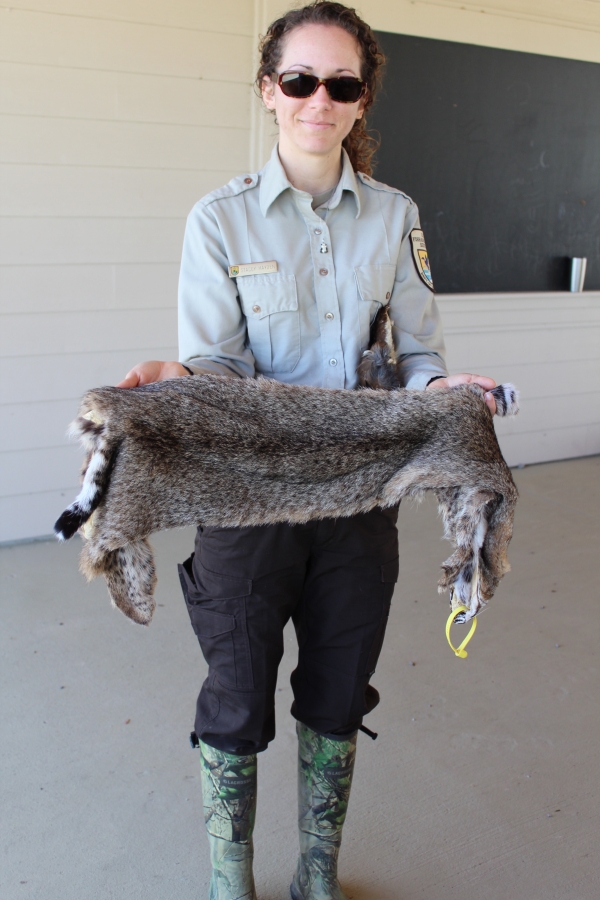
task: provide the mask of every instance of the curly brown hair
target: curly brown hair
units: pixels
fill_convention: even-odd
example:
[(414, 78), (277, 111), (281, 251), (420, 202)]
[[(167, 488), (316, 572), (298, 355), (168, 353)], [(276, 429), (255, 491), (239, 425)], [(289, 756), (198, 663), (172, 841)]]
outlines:
[(316, 0), (302, 8), (292, 9), (271, 24), (259, 45), (260, 63), (255, 82), (257, 90), (261, 93), (264, 78), (272, 75), (277, 69), (282, 57), (285, 39), (293, 29), (310, 24), (320, 24), (340, 27), (356, 38), (362, 58), (361, 76), (368, 86), (364, 96), (364, 116), (357, 120), (343, 142), (354, 170), (371, 176), (373, 168), (373, 157), (380, 142), (368, 133), (366, 125), (366, 114), (373, 102), (380, 83), (385, 57), (379, 48), (372, 30), (358, 15), (356, 10), (341, 3), (328, 0)]

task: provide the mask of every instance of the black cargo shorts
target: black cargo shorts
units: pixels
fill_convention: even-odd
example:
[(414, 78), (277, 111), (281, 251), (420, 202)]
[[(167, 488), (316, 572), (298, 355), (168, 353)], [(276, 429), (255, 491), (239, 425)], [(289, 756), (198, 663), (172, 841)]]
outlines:
[(379, 508), (353, 517), (323, 520), (300, 525), (281, 524), (242, 528), (199, 527), (194, 552), (178, 569), (190, 619), (210, 670), (198, 696), (195, 729), (201, 740), (228, 753), (243, 754), (264, 750), (275, 735), (274, 699), (278, 667), (283, 653), (283, 628), (292, 617), (298, 640), (298, 664), (291, 677), (294, 700), (291, 711), (297, 719), (319, 733), (340, 739), (357, 729), (379, 701), (379, 693), (369, 684), (381, 650), (394, 586), (398, 578), (397, 507), (384, 510)]

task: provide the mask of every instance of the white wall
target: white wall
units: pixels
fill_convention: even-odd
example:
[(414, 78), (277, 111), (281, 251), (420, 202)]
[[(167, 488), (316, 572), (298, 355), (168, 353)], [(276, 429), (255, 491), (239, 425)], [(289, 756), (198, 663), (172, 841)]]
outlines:
[[(251, 98), (257, 36), (276, 15), (293, 4), (274, 0), (24, 0), (11, 0), (10, 8), (0, 8), (0, 273), (2, 297), (0, 311), (0, 541), (48, 534), (58, 513), (75, 494), (81, 451), (65, 442), (64, 431), (85, 388), (116, 381), (139, 359), (176, 355), (175, 309), (177, 273), (185, 216), (197, 198), (237, 173), (258, 168), (267, 156), (274, 134), (272, 122)], [(600, 61), (600, 0), (497, 0), (480, 3), (449, 0), (363, 0), (358, 10), (377, 29), (596, 61)], [(452, 356), (454, 301), (444, 300)]]
[(448, 367), (451, 372), (471, 372), (489, 375), (499, 382), (512, 381), (519, 387), (521, 412), (516, 418), (495, 419), (501, 448), (510, 466), (600, 453), (600, 291), (577, 294), (565, 293), (458, 294), (437, 296), (445, 331)]
[[(600, 62), (600, 0), (480, 0), (360, 0), (353, 6), (374, 29), (386, 31), (556, 56)], [(258, 28), (264, 31), (268, 23), (287, 9), (301, 5), (287, 0), (257, 0)]]
[(83, 390), (102, 383), (115, 383), (139, 359), (176, 357), (176, 285), (185, 217), (197, 198), (249, 167), (250, 100), (254, 38), (254, 4), (248, 0), (11, 0), (11, 9), (0, 9), (1, 318), (0, 330), (0, 541), (50, 533), (56, 516), (75, 493), (81, 453), (63, 437)]

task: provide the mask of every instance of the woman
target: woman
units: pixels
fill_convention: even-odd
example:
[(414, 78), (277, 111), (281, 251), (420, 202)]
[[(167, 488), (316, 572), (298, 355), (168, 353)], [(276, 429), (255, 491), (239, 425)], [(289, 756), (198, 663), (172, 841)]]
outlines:
[[(430, 390), (475, 381), (490, 391), (493, 379), (464, 374), (448, 377), (443, 360), (443, 341), (417, 208), (407, 196), (370, 178), (372, 149), (364, 118), (372, 103), (383, 59), (370, 28), (349, 7), (320, 0), (274, 21), (264, 38), (257, 81), (265, 106), (276, 114), (280, 142), (259, 174), (241, 176), (197, 203), (187, 222), (180, 278), (180, 363), (152, 361), (135, 366), (120, 385), (130, 387), (162, 379), (206, 373), (235, 377), (266, 376), (290, 383), (352, 389), (357, 385), (356, 368), (368, 344), (370, 324), (381, 305), (389, 304), (405, 387)], [(201, 753), (203, 795), (213, 870), (210, 898), (255, 898), (252, 870), (252, 838), (256, 792), (256, 755), (275, 735), (274, 695), (286, 621), (293, 617), (299, 644), (298, 665), (291, 677), (299, 743), (300, 854), (290, 891), (294, 900), (343, 900), (337, 876), (337, 860), (352, 777), (357, 731), (380, 698), (369, 682), (379, 657), (398, 568), (396, 509), (378, 510), (348, 519), (236, 529), (198, 528), (195, 554), (179, 569), (185, 598), (210, 671), (198, 698), (196, 727)]]

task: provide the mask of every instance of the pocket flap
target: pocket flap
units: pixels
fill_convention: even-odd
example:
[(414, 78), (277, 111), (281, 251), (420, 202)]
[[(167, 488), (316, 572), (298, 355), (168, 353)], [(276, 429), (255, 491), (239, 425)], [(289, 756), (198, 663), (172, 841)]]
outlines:
[(380, 265), (372, 265), (356, 267), (354, 270), (359, 292), (362, 299), (366, 301), (376, 301), (384, 306), (389, 300), (393, 289), (396, 269), (394, 265), (386, 264)]
[(215, 637), (233, 631), (236, 626), (236, 621), (234, 616), (219, 613), (204, 609), (201, 605), (196, 605), (191, 612), (192, 622), (196, 634), (205, 637)]
[(281, 273), (275, 273), (271, 275), (246, 276), (237, 280), (237, 287), (244, 313), (248, 319), (261, 319), (274, 313), (294, 311), (298, 309), (297, 287), (294, 275), (285, 275)]
[(224, 575), (210, 571), (204, 567), (200, 560), (196, 560), (194, 571), (196, 578), (196, 590), (205, 598), (228, 600), (249, 595), (252, 591), (252, 580), (243, 578)]

